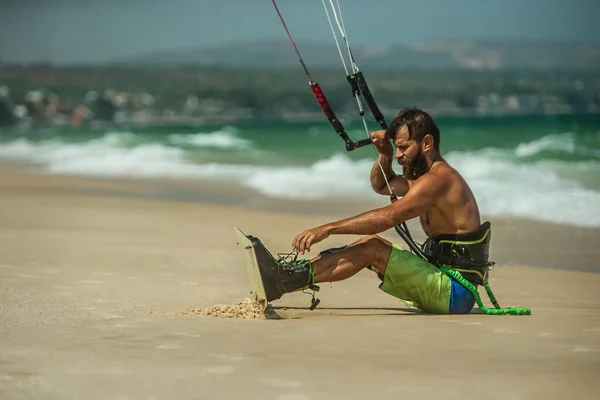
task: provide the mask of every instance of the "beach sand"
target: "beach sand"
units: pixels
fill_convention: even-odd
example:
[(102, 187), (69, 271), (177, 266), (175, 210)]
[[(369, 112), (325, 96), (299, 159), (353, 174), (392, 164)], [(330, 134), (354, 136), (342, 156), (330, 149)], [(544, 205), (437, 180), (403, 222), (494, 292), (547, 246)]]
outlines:
[[(348, 281), (321, 285), (319, 308), (309, 311), (310, 295), (294, 292), (273, 303), (273, 318), (259, 320), (248, 299), (248, 282), (232, 226), (259, 237), (273, 253), (290, 251), (292, 238), (302, 230), (367, 209), (363, 205), (337, 202), (306, 203), (266, 199), (240, 189), (194, 182), (106, 180), (43, 175), (4, 165), (0, 170), (0, 399), (307, 399), (420, 398), (533, 399), (596, 399), (600, 390), (600, 262), (599, 230), (523, 221), (493, 220), (492, 258), (499, 263), (492, 272), (491, 285), (501, 305), (532, 307), (531, 316), (489, 316), (478, 313), (458, 316), (424, 315), (380, 291), (375, 274), (364, 270)], [(314, 246), (310, 254), (357, 239), (353, 236), (336, 236)], [(383, 235), (402, 244), (393, 230)], [(415, 236), (422, 238), (417, 225), (410, 223)], [(481, 289), (485, 304), (490, 303)]]

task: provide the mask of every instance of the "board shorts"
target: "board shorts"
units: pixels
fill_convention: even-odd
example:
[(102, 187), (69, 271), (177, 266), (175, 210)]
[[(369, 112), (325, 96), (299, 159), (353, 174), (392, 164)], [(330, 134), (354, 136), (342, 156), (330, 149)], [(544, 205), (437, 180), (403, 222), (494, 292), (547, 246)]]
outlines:
[(475, 299), (472, 293), (459, 283), (444, 273), (434, 265), (429, 262), (393, 243), (390, 256), (382, 283), (378, 286), (382, 291), (395, 297), (409, 305), (417, 308), (427, 313), (442, 314), (465, 314), (470, 312), (475, 304)]

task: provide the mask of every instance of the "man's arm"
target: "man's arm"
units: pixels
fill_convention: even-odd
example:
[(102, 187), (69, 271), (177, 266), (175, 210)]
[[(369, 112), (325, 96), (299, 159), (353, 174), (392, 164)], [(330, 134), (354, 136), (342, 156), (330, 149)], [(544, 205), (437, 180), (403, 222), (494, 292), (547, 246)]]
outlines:
[(390, 195), (388, 187), (386, 183), (385, 176), (388, 180), (393, 194), (401, 197), (406, 195), (409, 189), (408, 181), (401, 175), (396, 175), (392, 167), (393, 156), (389, 155), (380, 154), (373, 166), (370, 175), (370, 181), (372, 189), (377, 193), (383, 195)]
[(353, 217), (330, 223), (308, 230), (295, 237), (292, 246), (301, 254), (310, 250), (312, 245), (323, 240), (332, 234), (351, 234), (364, 235), (377, 234), (387, 230), (400, 223), (423, 214), (448, 190), (449, 181), (433, 174), (426, 174), (417, 180), (409, 192), (402, 198), (388, 206), (363, 213)]
[[(371, 132), (372, 143), (380, 154), (372, 167), (370, 175), (370, 181), (372, 189), (377, 193), (383, 195), (390, 195), (390, 188), (393, 194), (402, 197), (408, 192), (409, 188), (407, 180), (402, 176), (396, 175), (392, 167), (392, 163), (394, 159), (394, 151), (392, 145), (386, 138), (386, 130), (379, 130)], [(387, 186), (386, 177), (390, 187)]]
[(448, 181), (437, 175), (431, 174), (427, 174), (417, 180), (409, 192), (403, 197), (397, 201), (385, 207), (366, 212), (353, 217), (330, 223), (323, 226), (328, 235), (333, 234), (355, 234), (362, 235), (377, 234), (387, 230), (401, 223), (424, 214), (446, 191), (448, 186)]

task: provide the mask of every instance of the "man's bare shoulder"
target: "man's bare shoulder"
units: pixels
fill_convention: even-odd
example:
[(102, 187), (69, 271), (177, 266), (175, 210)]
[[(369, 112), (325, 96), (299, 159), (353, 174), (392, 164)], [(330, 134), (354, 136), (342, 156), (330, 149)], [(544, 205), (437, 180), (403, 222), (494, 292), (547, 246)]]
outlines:
[(439, 179), (458, 179), (462, 178), (461, 174), (452, 166), (448, 163), (444, 161), (445, 162), (438, 162), (432, 167), (428, 173), (434, 176)]
[(450, 165), (446, 162), (438, 162), (426, 173), (417, 179), (408, 182), (410, 188), (413, 192), (424, 187), (436, 186), (447, 190), (456, 180), (461, 178), (460, 174)]
[(410, 191), (414, 193), (419, 192), (443, 192), (447, 190), (451, 185), (453, 179), (450, 178), (450, 172), (440, 172), (431, 170), (412, 182)]
[(446, 162), (439, 163), (437, 167), (430, 171), (431, 175), (437, 176), (439, 181), (444, 181), (446, 194), (451, 197), (445, 196), (446, 200), (452, 200), (460, 202), (466, 201), (474, 197), (469, 184), (459, 171)]

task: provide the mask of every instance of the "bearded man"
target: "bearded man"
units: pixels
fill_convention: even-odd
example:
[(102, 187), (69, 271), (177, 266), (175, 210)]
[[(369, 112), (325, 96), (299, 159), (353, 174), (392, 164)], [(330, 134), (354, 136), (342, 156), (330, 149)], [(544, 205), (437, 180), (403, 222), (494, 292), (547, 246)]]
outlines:
[[(387, 131), (375, 131), (371, 133), (372, 142), (380, 154), (370, 173), (371, 186), (376, 193), (389, 196), (390, 189), (399, 199), (384, 207), (371, 210), (352, 217), (328, 223), (302, 232), (293, 239), (292, 246), (299, 255), (306, 253), (315, 244), (333, 235), (365, 235), (360, 240), (348, 245), (323, 251), (315, 258), (296, 260), (292, 263), (280, 263), (260, 266), (269, 302), (287, 293), (313, 287), (319, 283), (346, 280), (365, 268), (376, 272), (380, 280), (379, 289), (427, 313), (446, 314), (470, 313), (475, 303), (473, 294), (447, 274), (440, 270), (442, 266), (455, 269), (474, 285), (483, 284), (487, 277), (488, 260), (491, 229), (489, 221), (482, 224), (476, 199), (466, 181), (440, 154), (440, 131), (431, 116), (423, 110), (412, 108), (402, 110), (391, 123)], [(377, 235), (413, 218), (419, 218), (423, 229), (428, 238), (421, 248), (426, 260)], [(402, 166), (402, 174), (395, 174), (392, 165), (394, 158)]]

